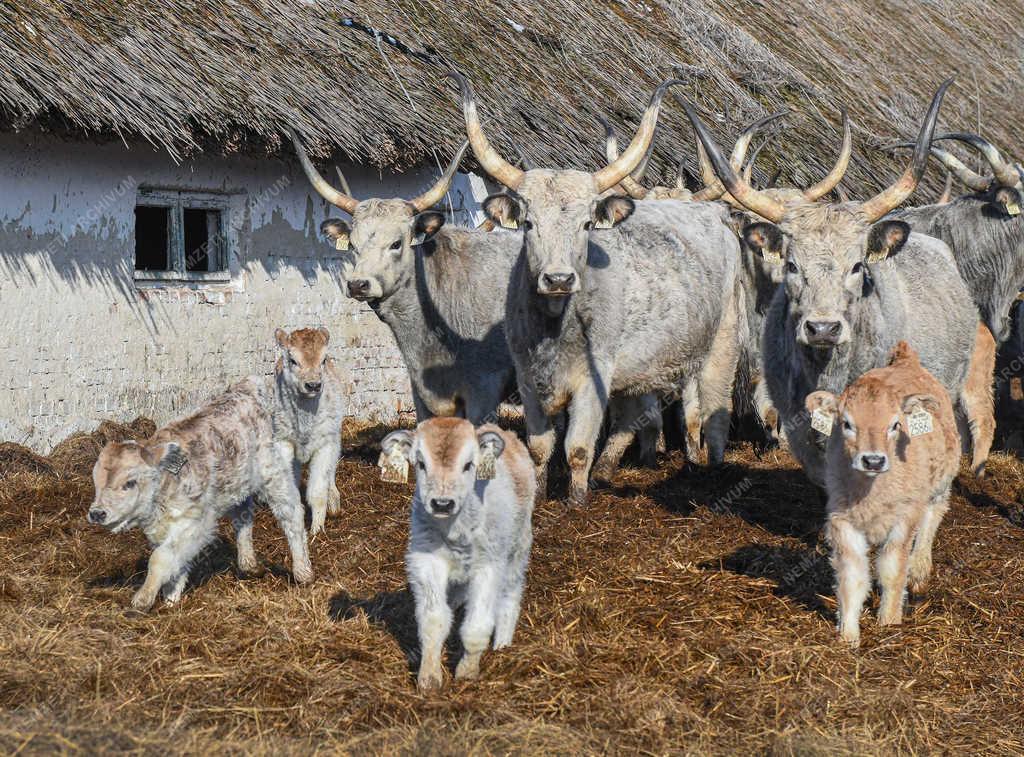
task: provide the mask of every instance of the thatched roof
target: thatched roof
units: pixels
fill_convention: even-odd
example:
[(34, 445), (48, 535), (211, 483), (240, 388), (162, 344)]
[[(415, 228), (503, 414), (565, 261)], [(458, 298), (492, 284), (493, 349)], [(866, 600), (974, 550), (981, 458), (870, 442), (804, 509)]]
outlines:
[[(1012, 125), (1024, 120), (1024, 101), (1020, 97), (1021, 3), (990, 0), (972, 3), (859, 0), (844, 2), (732, 0), (556, 0), (525, 4), (451, 0), (392, 0), (352, 3), (329, 0), (230, 0), (226, 2), (142, 2), (138, 0), (4, 0), (0, 40), (0, 115), (8, 128), (34, 124), (96, 134), (142, 137), (178, 155), (215, 145), (218, 150), (279, 148), (280, 127), (292, 122), (320, 151), (338, 146), (353, 160), (400, 168), (438, 152), (446, 157), (463, 137), (453, 84), (440, 75), (447, 60), (472, 77), (497, 145), (514, 159), (518, 148), (530, 163), (594, 168), (601, 159), (595, 113), (606, 113), (623, 133), (630, 131), (657, 81), (675, 73), (689, 82), (675, 91), (694, 100), (727, 137), (739, 122), (785, 106), (797, 112), (787, 121), (796, 130), (762, 153), (764, 170), (784, 166), (783, 180), (808, 183), (828, 169), (838, 145), (838, 107), (848, 106), (855, 125), (855, 158), (846, 185), (856, 195), (891, 179), (897, 166), (869, 147), (913, 132), (936, 84), (957, 68), (960, 75), (943, 111), (942, 124), (978, 129), (1013, 154), (1017, 147)], [(667, 168), (679, 153), (693, 155), (692, 134), (679, 108), (668, 102), (654, 165)], [(376, 38), (363, 27), (383, 30), (395, 40)]]

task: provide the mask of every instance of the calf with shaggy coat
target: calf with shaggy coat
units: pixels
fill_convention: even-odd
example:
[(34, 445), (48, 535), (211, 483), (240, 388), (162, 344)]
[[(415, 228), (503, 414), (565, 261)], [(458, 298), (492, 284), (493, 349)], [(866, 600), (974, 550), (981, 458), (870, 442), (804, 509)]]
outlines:
[(334, 361), (326, 352), (330, 337), (328, 329), (300, 329), (289, 333), (279, 328), (274, 334), (282, 353), (275, 366), (274, 389), (274, 418), (275, 436), (283, 453), (292, 459), (298, 485), (302, 464), (308, 464), (307, 498), (312, 514), (310, 533), (314, 535), (323, 529), (327, 512), (335, 514), (340, 510), (340, 497), (335, 478), (341, 451), (341, 429), (344, 413), (342, 381)]
[(903, 341), (894, 349), (888, 366), (866, 372), (838, 397), (822, 390), (808, 395), (805, 405), (817, 429), (830, 430), (826, 454), (826, 486), (828, 493), (826, 537), (831, 546), (838, 604), (838, 631), (843, 639), (856, 647), (860, 640), (859, 617), (871, 586), (868, 551), (877, 546), (876, 570), (881, 589), (879, 625), (900, 624), (908, 577), (911, 591), (922, 591), (932, 570), (932, 540), (947, 509), (951, 483), (958, 470), (960, 446), (952, 403), (944, 386), (922, 367), (918, 354)]
[(140, 527), (153, 547), (145, 582), (132, 598), (132, 608), (143, 611), (151, 608), (161, 588), (168, 604), (177, 602), (187, 581), (190, 564), (216, 537), (219, 519), (229, 514), (236, 532), (239, 568), (244, 572), (255, 572), (258, 567), (252, 544), (252, 495), (270, 507), (287, 538), (291, 552), (294, 579), (302, 584), (312, 579), (304, 526), (304, 515), (290, 467), (275, 444), (269, 403), (263, 383), (253, 377), (235, 384), (188, 417), (168, 424), (144, 442), (111, 442), (103, 448), (93, 470), (96, 495), (87, 519), (116, 533)]
[(456, 678), (474, 678), (479, 674), (480, 658), (493, 637), (493, 649), (510, 646), (518, 618), (532, 538), (531, 516), (536, 484), (532, 461), (526, 448), (514, 435), (489, 424), (476, 428), (465, 419), (437, 418), (421, 423), (415, 432), (395, 431), (382, 441), (385, 464), (415, 465), (416, 488), (412, 506), (410, 539), (407, 554), (407, 570), (414, 599), (422, 654), (417, 684), (422, 691), (436, 689), (442, 682), (441, 653), (452, 624), (452, 608), (465, 604), (466, 611), (460, 634), (465, 652), (456, 669)]

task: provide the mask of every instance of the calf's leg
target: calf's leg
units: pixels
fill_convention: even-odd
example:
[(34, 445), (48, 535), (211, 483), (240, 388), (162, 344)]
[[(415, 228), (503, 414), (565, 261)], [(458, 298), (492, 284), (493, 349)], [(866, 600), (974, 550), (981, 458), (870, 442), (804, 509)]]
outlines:
[(915, 538), (909, 560), (909, 585), (910, 591), (916, 594), (922, 592), (925, 588), (932, 571), (932, 555), (934, 539), (938, 528), (949, 506), (949, 485), (943, 491), (933, 497), (926, 508)]
[(836, 594), (838, 606), (838, 631), (842, 639), (854, 646), (858, 646), (860, 641), (859, 617), (870, 589), (870, 569), (868, 559), (868, 546), (864, 535), (845, 522), (830, 520), (825, 533), (832, 548), (831, 561), (836, 577)]
[(448, 569), (445, 561), (428, 553), (411, 553), (406, 560), (409, 580), (415, 603), (415, 613), (421, 652), (421, 658), (418, 672), (417, 687), (422, 692), (436, 690), (443, 684), (442, 659), (443, 647), (451, 628), (452, 613), (447, 601)]
[(456, 679), (475, 678), (479, 675), (481, 657), (489, 644), (494, 630), (499, 578), (497, 572), (491, 564), (478, 565), (469, 583), (466, 606), (466, 613), (460, 632), (464, 653), (457, 666), (455, 673)]
[(254, 503), (252, 497), (248, 497), (241, 503), (233, 508), (229, 513), (236, 539), (237, 563), (239, 571), (246, 575), (252, 575), (259, 572), (259, 564), (255, 554), (252, 537), (254, 517)]
[(339, 445), (332, 443), (319, 448), (311, 457), (307, 484), (307, 497), (312, 513), (310, 535), (315, 536), (323, 529), (330, 500), (331, 490), (335, 483), (335, 477), (340, 451)]
[(897, 625), (901, 623), (905, 590), (907, 583), (908, 560), (912, 541), (905, 524), (897, 524), (890, 533), (886, 541), (879, 549), (876, 558), (876, 568), (881, 590), (881, 595), (878, 616), (879, 625)]

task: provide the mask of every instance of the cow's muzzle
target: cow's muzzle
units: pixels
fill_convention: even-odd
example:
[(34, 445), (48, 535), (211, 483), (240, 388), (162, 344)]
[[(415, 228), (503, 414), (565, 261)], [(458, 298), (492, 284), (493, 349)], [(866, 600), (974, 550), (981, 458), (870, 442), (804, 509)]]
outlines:
[(572, 271), (557, 271), (542, 272), (538, 282), (538, 293), (547, 296), (566, 296), (579, 291), (579, 277)]
[(88, 512), (87, 517), (88, 522), (99, 525), (102, 525), (106, 523), (109, 514), (103, 509), (95, 509), (91, 508)]
[(843, 325), (841, 321), (809, 321), (804, 323), (807, 344), (820, 347), (831, 347), (839, 344), (843, 334)]

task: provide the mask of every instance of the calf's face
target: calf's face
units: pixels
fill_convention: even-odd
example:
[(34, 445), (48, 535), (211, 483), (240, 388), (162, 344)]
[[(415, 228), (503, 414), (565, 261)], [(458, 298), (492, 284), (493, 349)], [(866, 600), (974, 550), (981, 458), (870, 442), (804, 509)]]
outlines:
[[(833, 427), (838, 424), (844, 459), (852, 469), (868, 477), (874, 477), (889, 471), (894, 460), (905, 458), (905, 445), (910, 441), (907, 417), (922, 409), (935, 416), (939, 409), (939, 403), (933, 395), (915, 394), (902, 398), (890, 389), (869, 378), (859, 381), (847, 389), (840, 398), (825, 391), (814, 392), (806, 397), (806, 408), (810, 413), (821, 412), (832, 419)], [(835, 443), (836, 433), (834, 429), (830, 444)]]
[(418, 213), (410, 203), (400, 199), (362, 201), (356, 208), (351, 225), (339, 219), (327, 219), (321, 226), (321, 230), (339, 249), (348, 251), (349, 259), (346, 265), (345, 278), (348, 295), (354, 299), (371, 302), (384, 299), (392, 295), (403, 281), (412, 274), (415, 262), (415, 246), (426, 242), (443, 226), (445, 219), (443, 213), (432, 211)]
[(151, 514), (162, 477), (166, 472), (177, 474), (186, 461), (179, 445), (169, 442), (146, 446), (133, 442), (111, 442), (103, 448), (93, 470), (95, 497), (86, 516), (89, 522), (106, 527), (116, 533), (131, 528)]
[(848, 343), (852, 337), (851, 321), (855, 304), (870, 290), (871, 282), (868, 264), (882, 261), (897, 254), (909, 237), (910, 227), (902, 221), (882, 221), (871, 226), (859, 214), (856, 204), (835, 205), (807, 204), (792, 209), (778, 225), (766, 222), (752, 223), (743, 229), (743, 241), (780, 272), (789, 299), (789, 312), (797, 343), (812, 349), (828, 349)]
[(282, 329), (276, 329), (275, 337), (282, 354), (277, 365), (277, 370), (289, 387), (302, 396), (309, 398), (319, 397), (323, 386), (323, 374), (328, 361), (327, 348), (330, 336), (326, 328), (321, 327), (317, 329), (299, 329), (290, 334)]
[(399, 450), (414, 468), (416, 475), (417, 501), (428, 516), (441, 520), (454, 518), (461, 512), (467, 497), (473, 492), (477, 481), (477, 467), (485, 453), (497, 458), (504, 451), (504, 442), (499, 434), (489, 431), (478, 432), (468, 420), (454, 418), (436, 418), (421, 423), (414, 432), (403, 430), (392, 432), (381, 442), (384, 453), (390, 455)]

